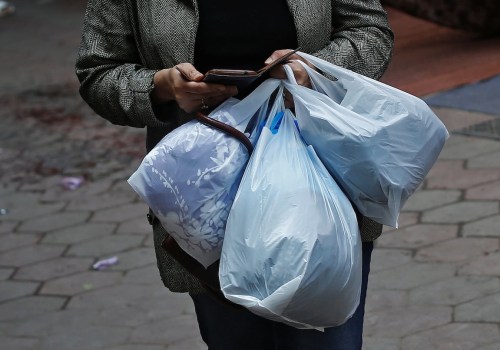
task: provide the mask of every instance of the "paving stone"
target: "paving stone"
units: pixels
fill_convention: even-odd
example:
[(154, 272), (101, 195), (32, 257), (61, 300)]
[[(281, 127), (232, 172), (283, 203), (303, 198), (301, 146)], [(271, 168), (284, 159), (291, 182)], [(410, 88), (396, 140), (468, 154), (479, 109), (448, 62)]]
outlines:
[(363, 350), (400, 350), (400, 340), (398, 339), (390, 338), (368, 337), (364, 337), (363, 342)]
[(19, 186), (19, 184), (15, 183), (4, 183), (0, 184), (0, 199), (2, 199), (2, 201), (0, 201), (0, 203), (3, 203), (3, 198), (1, 197), (6, 197), (11, 195), (15, 193)]
[(415, 257), (415, 261), (425, 261), (429, 262), (433, 261), (438, 262), (464, 262), (476, 257), (481, 256), (499, 249), (499, 240), (494, 238), (458, 238), (437, 243), (427, 248), (419, 249)]
[(109, 193), (116, 194), (125, 194), (134, 195), (137, 200), (140, 201), (140, 197), (137, 194), (128, 183), (126, 180), (137, 168), (133, 169), (135, 170), (130, 171), (130, 172), (125, 170), (126, 176), (122, 177), (123, 175), (117, 174), (119, 175), (116, 182), (113, 185), (109, 192)]
[(418, 287), (410, 291), (409, 298), (411, 304), (434, 305), (457, 305), (464, 302), (482, 297), (493, 293), (500, 292), (500, 281), (498, 278), (478, 276), (459, 276), (449, 279), (436, 282), (429, 285)]
[(166, 350), (166, 347), (159, 345), (136, 344), (123, 344), (125, 345), (121, 345), (110, 347), (105, 348), (105, 350)]
[(500, 150), (500, 142), (486, 139), (453, 135), (448, 141), (440, 155), (440, 159), (466, 159), (473, 158)]
[(89, 290), (93, 290), (112, 285), (120, 282), (122, 278), (122, 273), (118, 272), (104, 271), (87, 271), (56, 279), (45, 283), (38, 294), (45, 295), (64, 295), (73, 296)]
[(144, 294), (152, 298), (152, 290), (151, 286), (147, 285), (119, 284), (113, 286), (102, 288), (98, 290), (91, 290), (83, 294), (79, 294), (71, 299), (67, 306), (68, 309), (75, 308), (97, 308), (97, 309), (110, 307), (121, 306), (128, 304), (132, 304), (138, 300), (144, 298)]
[[(136, 327), (156, 321), (160, 323), (165, 323), (171, 318), (187, 314), (194, 315), (194, 313), (187, 312), (188, 306), (193, 303), (187, 295), (185, 300), (170, 299), (167, 297), (157, 297), (149, 298), (144, 297), (122, 305), (116, 305), (110, 306), (100, 309), (95, 308), (99, 313), (93, 324), (106, 327), (111, 326), (117, 326)], [(75, 308), (73, 310), (83, 310), (85, 309)], [(162, 286), (159, 288), (165, 288)]]
[(411, 289), (423, 285), (429, 284), (433, 282), (452, 277), (455, 273), (455, 266), (451, 264), (431, 263), (410, 263), (392, 269), (388, 269), (376, 272), (370, 275), (370, 285), (372, 289), (391, 289), (402, 290)]
[(61, 309), (64, 305), (66, 301), (66, 298), (58, 297), (34, 296), (30, 296), (10, 301), (0, 304), (0, 322), (10, 321), (8, 322), (19, 321), (25, 322), (38, 315), (45, 314), (49, 312)]
[(418, 223), (420, 213), (414, 212), (405, 212), (403, 211), (399, 216), (398, 220), (399, 228), (401, 229), (415, 224)]
[(170, 318), (175, 316), (186, 315), (195, 315), (192, 299), (186, 293), (173, 293), (169, 291), (162, 285), (159, 284), (150, 290), (155, 291), (156, 296), (152, 296), (148, 298), (137, 299), (134, 303), (134, 305), (143, 310), (149, 310), (152, 319), (158, 319), (166, 315)]
[(430, 171), (426, 179), (426, 189), (464, 189), (496, 180), (500, 178), (500, 170), (496, 169), (465, 169), (464, 161), (447, 160), (449, 161), (440, 160)]
[(455, 309), (455, 320), (459, 322), (491, 322), (500, 323), (500, 292), (492, 295), (477, 299), (471, 301), (458, 306)]
[(441, 206), (447, 204), (456, 202), (460, 199), (461, 195), (461, 191), (455, 190), (420, 190), (412, 195), (404, 206), (404, 209), (410, 211), (421, 211)]
[[(451, 108), (438, 107), (432, 106), (432, 110), (438, 115), (440, 120), (444, 123), (446, 127), (450, 132), (457, 130), (479, 123), (491, 120), (494, 118), (492, 115), (462, 110)], [(451, 139), (457, 136), (452, 134)]]
[(93, 211), (93, 212), (112, 207), (114, 207), (133, 202), (135, 199), (135, 197), (131, 195), (118, 194), (114, 194), (104, 193), (105, 194), (91, 196), (81, 197), (76, 198), (71, 201), (70, 202), (66, 210), (71, 210), (78, 211), (82, 210), (87, 211)]
[(451, 224), (464, 223), (475, 220), (495, 214), (499, 213), (498, 203), (476, 201), (474, 202), (470, 201), (468, 202), (462, 202), (445, 206), (440, 208), (424, 212), (422, 218), (422, 222), (429, 223), (446, 223)]
[(488, 345), (482, 346), (481, 347), (476, 349), (477, 350), (496, 350), (500, 349), (500, 342), (496, 342)]
[(365, 307), (367, 312), (371, 312), (373, 310), (384, 309), (388, 307), (402, 307), (408, 305), (408, 292), (399, 290), (379, 289), (371, 289), (369, 285), (366, 300), (366, 305)]
[(17, 226), (19, 225), (19, 222), (15, 221), (9, 221), (4, 220), (0, 221), (0, 234), (12, 233), (16, 227)]
[(150, 265), (156, 262), (156, 258), (154, 250), (150, 248), (135, 248), (135, 249), (125, 252), (119, 254), (119, 263), (111, 267), (112, 270), (129, 270), (135, 268), (141, 267), (146, 265)]
[(5, 216), (5, 220), (16, 220), (21, 221), (36, 218), (42, 217), (42, 218), (60, 211), (64, 208), (65, 204), (64, 202), (59, 203), (47, 204), (41, 204), (34, 200), (24, 205), (15, 206), (7, 205), (1, 205), (10, 211)]
[(14, 276), (14, 279), (19, 280), (46, 281), (84, 271), (88, 271), (94, 260), (93, 258), (83, 258), (59, 257), (58, 258), (23, 267), (18, 270)]
[(145, 240), (143, 241), (143, 245), (147, 247), (154, 247), (154, 240), (153, 235), (147, 235)]
[(365, 321), (364, 332), (365, 336), (370, 336), (394, 338), (398, 338), (447, 324), (451, 321), (452, 308), (441, 306), (411, 306), (413, 307), (395, 308), (388, 308), (372, 311), (365, 315)]
[(12, 336), (12, 334), (11, 333), (15, 326), (15, 323), (13, 322), (0, 322), (0, 336)]
[(33, 337), (42, 338), (57, 331), (59, 329), (67, 327), (69, 328), (86, 327), (89, 325), (93, 325), (100, 320), (100, 314), (99, 310), (91, 309), (76, 309), (74, 310), (48, 310), (44, 312), (26, 317), (20, 322), (13, 324), (15, 325), (8, 330), (8, 335), (27, 337)]
[[(95, 179), (99, 178), (103, 178), (110, 179), (112, 174), (117, 171), (123, 170), (125, 165), (121, 162), (114, 159), (108, 156), (106, 160), (98, 163), (88, 171), (91, 177)], [(126, 132), (120, 136), (125, 140), (127, 136), (124, 135)], [(104, 147), (109, 147), (109, 141), (108, 144), (104, 143)], [(115, 128), (115, 130), (111, 132), (118, 135)]]
[(418, 334), (407, 336), (402, 343), (402, 350), (420, 350), (424, 349), (429, 350), (447, 349), (466, 350), (476, 350), (479, 346), (490, 343), (495, 340), (500, 339), (500, 334), (497, 326), (492, 324), (479, 324), (455, 323), (454, 324), (446, 325), (430, 330), (425, 331)]
[(152, 227), (148, 222), (145, 214), (144, 216), (131, 220), (126, 221), (121, 223), (120, 224), (117, 230), (117, 233), (144, 234), (152, 234)]
[(92, 221), (97, 222), (111, 222), (120, 223), (133, 218), (143, 217), (148, 213), (148, 208), (146, 204), (142, 203), (132, 203), (111, 208), (99, 211), (92, 216)]
[(393, 230), (382, 235), (377, 241), (377, 247), (400, 248), (413, 249), (452, 239), (457, 237), (458, 226), (454, 225), (443, 225), (421, 224), (408, 227), (398, 230)]
[(373, 251), (371, 265), (370, 269), (372, 273), (373, 272), (384, 270), (390, 268), (392, 268), (406, 264), (412, 260), (412, 252), (408, 250), (384, 249), (380, 248), (378, 247)]
[(469, 159), (467, 164), (468, 168), (500, 168), (499, 163), (500, 165), (500, 152), (495, 152), (491, 153), (476, 157)]
[(90, 214), (86, 212), (63, 212), (47, 215), (26, 221), (22, 223), (18, 230), (20, 231), (35, 232), (47, 232), (79, 224), (85, 221), (89, 218)]
[(153, 263), (140, 268), (133, 269), (127, 272), (123, 280), (123, 283), (142, 284), (153, 284), (161, 283), (161, 279), (157, 268), (156, 263)]
[(53, 186), (48, 189), (44, 193), (40, 198), (44, 202), (67, 201), (77, 201), (82, 198), (99, 195), (107, 190), (111, 187), (112, 183), (111, 181), (106, 179), (101, 180), (97, 180), (90, 182), (85, 180), (80, 187), (74, 190), (69, 190), (60, 185), (60, 181), (62, 180), (62, 177), (59, 177), (59, 182), (57, 186)]
[(41, 234), (30, 234), (26, 233), (22, 234), (14, 233), (9, 233), (0, 236), (0, 252), (4, 252), (12, 249), (29, 245), (35, 244), (41, 238)]
[(196, 317), (189, 315), (182, 315), (168, 320), (168, 324), (161, 322), (155, 322), (143, 325), (137, 328), (131, 333), (130, 340), (133, 343), (148, 343), (166, 345), (174, 344), (182, 341), (191, 339), (199, 334)]
[(12, 275), (14, 271), (14, 269), (12, 268), (0, 268), (0, 281), (3, 281), (9, 279)]
[(465, 265), (459, 270), (459, 274), (474, 275), (479, 275), (500, 276), (500, 252), (495, 253), (483, 257), (477, 258)]
[(500, 237), (500, 215), (497, 215), (482, 219), (478, 221), (470, 223), (464, 225), (462, 229), (462, 235), (465, 237)]
[(139, 235), (112, 235), (108, 236), (99, 237), (80, 243), (74, 244), (65, 255), (72, 256), (92, 256), (101, 258), (131, 249), (141, 245), (143, 237)]
[(66, 248), (65, 246), (46, 245), (40, 244), (28, 246), (8, 251), (0, 254), (0, 266), (6, 266), (19, 267), (37, 262), (39, 262), (60, 256)]
[(7, 350), (31, 350), (35, 349), (39, 346), (40, 342), (38, 339), (24, 338), (10, 337), (0, 336), (0, 344), (2, 344), (2, 348)]
[(198, 335), (197, 339), (188, 339), (171, 345), (166, 348), (168, 350), (205, 350), (207, 349), (207, 345), (202, 340), (200, 335)]
[(48, 190), (50, 188), (56, 186), (60, 186), (61, 176), (57, 175), (53, 176), (49, 176), (43, 177), (39, 180), (35, 182), (31, 183), (23, 183), (19, 189), (19, 191), (26, 192), (44, 192)]
[(39, 287), (39, 283), (32, 282), (10, 281), (0, 281), (0, 302), (7, 301), (5, 300), (13, 299), (24, 296), (33, 294)]
[(50, 232), (46, 234), (42, 241), (43, 243), (60, 244), (74, 244), (89, 240), (96, 237), (111, 235), (114, 231), (116, 227), (116, 224), (110, 223), (96, 223), (88, 222), (86, 223), (69, 227), (63, 229)]
[(500, 200), (500, 181), (492, 181), (478, 186), (467, 189), (466, 193), (465, 198), (471, 200)]
[(72, 350), (76, 349), (83, 350), (100, 350), (104, 348), (125, 343), (131, 331), (127, 328), (107, 327), (105, 328), (88, 325), (85, 327), (76, 327), (72, 328), (66, 327), (62, 327), (59, 332), (55, 332), (43, 338), (41, 343), (40, 350), (52, 350), (56, 349), (61, 350)]

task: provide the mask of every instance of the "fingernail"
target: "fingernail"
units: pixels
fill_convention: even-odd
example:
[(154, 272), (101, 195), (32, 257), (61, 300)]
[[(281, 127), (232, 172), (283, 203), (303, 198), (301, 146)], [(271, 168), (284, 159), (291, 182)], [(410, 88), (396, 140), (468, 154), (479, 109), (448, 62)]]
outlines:
[(270, 58), (266, 59), (267, 60), (263, 63), (267, 64), (270, 64), (273, 60)]

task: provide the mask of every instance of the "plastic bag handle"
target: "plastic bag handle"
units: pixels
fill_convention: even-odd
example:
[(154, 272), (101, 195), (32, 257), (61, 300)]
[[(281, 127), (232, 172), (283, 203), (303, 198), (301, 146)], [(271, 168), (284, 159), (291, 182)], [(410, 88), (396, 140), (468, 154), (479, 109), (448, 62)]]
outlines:
[(290, 84), (298, 85), (298, 84), (295, 78), (292, 68), (287, 64), (283, 66), (288, 80)]
[(242, 119), (244, 120), (253, 116), (262, 105), (281, 84), (281, 80), (269, 78), (260, 84), (260, 85), (247, 96), (239, 102), (232, 107), (232, 110), (235, 115), (246, 116)]
[(353, 80), (353, 75), (358, 76), (363, 79), (369, 79), (359, 74), (325, 61), (317, 57), (301, 52), (297, 52), (297, 54), (305, 59), (310, 63), (323, 72), (327, 73), (334, 76), (338, 78), (342, 78), (350, 80)]

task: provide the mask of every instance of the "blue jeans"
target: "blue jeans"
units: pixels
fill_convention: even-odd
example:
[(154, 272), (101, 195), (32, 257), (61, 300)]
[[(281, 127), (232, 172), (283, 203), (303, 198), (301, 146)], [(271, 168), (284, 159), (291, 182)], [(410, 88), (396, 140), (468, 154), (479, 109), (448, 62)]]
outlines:
[(361, 350), (365, 301), (373, 242), (364, 242), (363, 247), (362, 287), (360, 303), (352, 318), (340, 326), (326, 329), (322, 332), (314, 330), (301, 330), (276, 322), (261, 318), (248, 311), (235, 309), (225, 305), (206, 294), (191, 295), (194, 303), (201, 335), (210, 350)]

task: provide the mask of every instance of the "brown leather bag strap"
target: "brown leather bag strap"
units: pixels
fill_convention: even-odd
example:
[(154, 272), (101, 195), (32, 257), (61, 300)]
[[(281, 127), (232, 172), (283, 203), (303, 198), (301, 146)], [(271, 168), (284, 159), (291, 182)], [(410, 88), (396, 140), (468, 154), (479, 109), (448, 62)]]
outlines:
[(212, 264), (205, 269), (201, 264), (192, 257), (186, 253), (170, 235), (167, 235), (162, 243), (162, 246), (168, 253), (172, 257), (189, 272), (198, 279), (207, 291), (218, 301), (235, 309), (241, 310), (245, 309), (241, 306), (233, 303), (227, 299), (225, 297), (221, 290), (218, 276), (219, 264), (219, 260)]
[(204, 124), (215, 128), (227, 134), (228, 135), (233, 137), (240, 141), (247, 149), (250, 156), (253, 151), (253, 145), (249, 139), (246, 135), (235, 128), (229, 125), (216, 120), (205, 115), (200, 112), (196, 112), (196, 119), (200, 122)]

